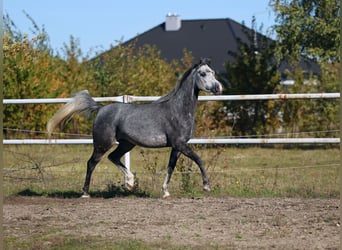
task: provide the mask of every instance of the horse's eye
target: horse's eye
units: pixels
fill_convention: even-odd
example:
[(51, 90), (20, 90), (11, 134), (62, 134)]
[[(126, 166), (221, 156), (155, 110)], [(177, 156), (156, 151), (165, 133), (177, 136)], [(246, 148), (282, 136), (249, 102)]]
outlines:
[(202, 72), (204, 71), (200, 72), (199, 73), (201, 77), (205, 77), (206, 76), (206, 72)]

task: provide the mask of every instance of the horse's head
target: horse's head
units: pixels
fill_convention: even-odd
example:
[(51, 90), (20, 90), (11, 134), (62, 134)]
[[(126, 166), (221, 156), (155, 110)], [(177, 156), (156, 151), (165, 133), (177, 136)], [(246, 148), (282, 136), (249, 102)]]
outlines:
[(222, 85), (215, 77), (215, 72), (209, 67), (209, 63), (208, 59), (204, 59), (206, 60), (201, 60), (200, 64), (196, 67), (195, 66), (194, 77), (195, 83), (198, 88), (198, 89), (215, 94), (221, 94), (223, 89)]

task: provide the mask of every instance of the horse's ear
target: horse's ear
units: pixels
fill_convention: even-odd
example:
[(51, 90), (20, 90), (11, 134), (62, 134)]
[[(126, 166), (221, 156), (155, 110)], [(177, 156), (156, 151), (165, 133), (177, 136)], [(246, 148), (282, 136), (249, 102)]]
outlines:
[(200, 61), (200, 65), (204, 65), (205, 64), (209, 66), (210, 66), (211, 62), (211, 59), (209, 58), (201, 58)]

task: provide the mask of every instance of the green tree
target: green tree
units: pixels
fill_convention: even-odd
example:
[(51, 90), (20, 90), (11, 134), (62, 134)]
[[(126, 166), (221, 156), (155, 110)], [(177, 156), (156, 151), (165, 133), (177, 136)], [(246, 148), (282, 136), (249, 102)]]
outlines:
[[(93, 86), (92, 73), (88, 71), (84, 62), (79, 62), (78, 59), (82, 54), (78, 47), (77, 41), (71, 36), (70, 45), (64, 47), (65, 57), (64, 61), (60, 56), (54, 56), (49, 44), (49, 37), (47, 33), (44, 29), (40, 29), (33, 19), (26, 14), (26, 15), (32, 22), (33, 27), (31, 37), (19, 31), (13, 21), (6, 14), (4, 17), (4, 23), (3, 48), (4, 58), (3, 62), (4, 72), (3, 80), (4, 88), (4, 98), (9, 99), (40, 98), (69, 97), (71, 93), (89, 86)], [(6, 136), (11, 136), (13, 130), (45, 131), (46, 123), (59, 106), (57, 105), (34, 104), (16, 105), (5, 105), (3, 122)], [(38, 133), (33, 132), (34, 137), (38, 135)], [(74, 127), (78, 130), (79, 126)], [(21, 136), (17, 133), (16, 137)], [(92, 126), (88, 124), (87, 127)]]
[[(281, 115), (282, 127), (282, 133), (288, 133), (288, 136), (299, 137), (307, 136), (312, 137), (314, 136), (319, 137), (329, 137), (338, 136), (337, 132), (339, 128), (338, 101), (334, 99), (311, 99), (289, 100), (279, 100), (277, 105)], [(296, 69), (293, 73), (289, 73), (290, 77), (295, 80), (295, 84), (291, 86), (284, 86), (278, 85), (276, 89), (277, 93), (313, 93), (336, 92), (336, 84), (330, 84), (325, 78), (328, 76), (322, 76), (321, 81), (317, 81), (317, 79), (304, 79), (301, 69)], [(335, 76), (338, 76), (337, 72), (337, 68), (329, 70), (333, 72), (335, 70)], [(335, 81), (329, 74), (330, 80)], [(327, 83), (323, 85), (321, 82)]]
[[(222, 78), (227, 80), (226, 93), (231, 95), (258, 94), (269, 94), (273, 93), (275, 88), (279, 83), (278, 65), (275, 60), (274, 55), (275, 43), (259, 33), (253, 32), (244, 31), (248, 39), (247, 44), (239, 40), (239, 48), (237, 53), (229, 52), (234, 58), (234, 62), (227, 62), (225, 67), (226, 71)], [(225, 103), (226, 111), (229, 116), (228, 125), (232, 127), (232, 131), (233, 135), (254, 135), (265, 134), (271, 129), (270, 124), (273, 128), (277, 125), (277, 110), (270, 102), (260, 101), (233, 101)], [(255, 19), (251, 25), (255, 26)]]
[[(31, 38), (17, 30), (15, 24), (11, 21), (7, 14), (4, 18), (5, 28), (3, 38), (3, 49), (4, 57), (3, 61), (4, 73), (3, 77), (4, 93), (4, 98), (39, 98), (46, 97), (49, 83), (53, 80), (53, 76), (51, 72), (53, 68), (53, 60), (51, 60), (51, 51), (48, 46), (48, 36), (45, 31), (37, 31), (39, 34)], [(41, 123), (45, 116), (46, 105), (4, 105), (4, 116), (3, 123), (5, 128), (25, 129), (34, 131), (41, 130)], [(5, 133), (8, 134), (9, 130), (5, 130)], [(33, 23), (35, 27), (37, 25)]]
[(290, 1), (286, 0), (271, 0), (270, 3), (275, 13), (276, 19), (276, 24), (273, 29), (276, 31), (278, 46), (278, 55), (283, 59), (294, 59), (298, 61), (301, 55), (318, 61), (331, 62), (340, 62), (340, 56), (339, 50), (340, 42), (340, 0), (294, 0)]
[[(138, 95), (142, 96), (157, 95), (162, 95), (171, 90), (177, 81), (177, 77), (176, 73), (182, 73), (188, 65), (185, 65), (177, 61), (168, 62), (162, 58), (159, 50), (154, 46), (146, 45), (137, 49), (134, 43), (127, 45), (118, 44), (115, 48), (114, 46), (108, 51), (98, 56), (89, 62), (89, 67), (93, 69), (95, 81), (98, 87), (97, 94), (102, 96), (129, 95)], [(184, 62), (188, 63), (188, 56), (185, 52), (184, 58)]]
[[(276, 15), (276, 25), (273, 25), (277, 35), (277, 53), (279, 60), (288, 60), (295, 69), (301, 57), (306, 57), (316, 62), (320, 65), (321, 71), (317, 79), (304, 79), (302, 72), (298, 69), (289, 73), (295, 81), (295, 85), (286, 89), (286, 92), (293, 93), (326, 92), (335, 92), (339, 91), (339, 75), (338, 71), (340, 60), (340, 55), (339, 51), (340, 43), (340, 0), (295, 0), (291, 1), (283, 0), (272, 0), (270, 3)], [(315, 132), (317, 136), (328, 136), (330, 131), (337, 130), (338, 120), (338, 103), (334, 100), (300, 100), (296, 101), (287, 101), (283, 103), (282, 109), (284, 129), (288, 132)], [(278, 91), (285, 91), (279, 87)]]

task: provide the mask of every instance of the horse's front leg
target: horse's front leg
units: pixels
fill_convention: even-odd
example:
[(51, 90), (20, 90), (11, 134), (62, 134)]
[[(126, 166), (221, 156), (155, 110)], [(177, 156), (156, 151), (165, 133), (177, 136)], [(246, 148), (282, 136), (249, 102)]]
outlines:
[(167, 172), (164, 183), (163, 184), (162, 189), (164, 193), (163, 198), (166, 198), (170, 196), (170, 194), (168, 191), (168, 185), (170, 181), (172, 174), (176, 165), (176, 163), (180, 155), (180, 152), (174, 149), (172, 149), (169, 160)]
[(182, 144), (179, 148), (180, 152), (194, 161), (198, 166), (200, 170), (202, 175), (203, 185), (203, 190), (207, 192), (210, 192), (210, 187), (209, 180), (206, 173), (204, 166), (204, 164), (200, 157), (186, 144)]

